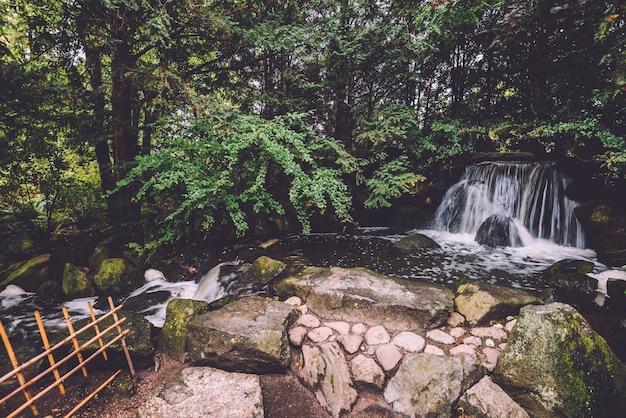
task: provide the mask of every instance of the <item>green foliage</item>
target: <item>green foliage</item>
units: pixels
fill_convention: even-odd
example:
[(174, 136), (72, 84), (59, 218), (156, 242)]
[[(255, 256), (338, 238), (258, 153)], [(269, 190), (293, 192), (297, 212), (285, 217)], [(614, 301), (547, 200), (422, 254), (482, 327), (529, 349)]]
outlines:
[(235, 230), (238, 236), (245, 234), (258, 213), (269, 217), (283, 217), (293, 210), (305, 233), (310, 230), (309, 216), (315, 211), (324, 213), (331, 208), (339, 220), (349, 221), (351, 201), (347, 187), (341, 176), (348, 168), (349, 156), (336, 141), (317, 136), (306, 125), (304, 115), (292, 114), (265, 120), (256, 115), (244, 114), (235, 108), (200, 97), (196, 102), (195, 117), (190, 114), (165, 120), (160, 128), (163, 141), (151, 154), (139, 158), (128, 179), (119, 184), (123, 187), (133, 182), (141, 185), (136, 199), (143, 202), (156, 201), (160, 208), (155, 215), (159, 230), (157, 239), (150, 244), (153, 248), (164, 243), (175, 241), (199, 231), (209, 232), (224, 227)]

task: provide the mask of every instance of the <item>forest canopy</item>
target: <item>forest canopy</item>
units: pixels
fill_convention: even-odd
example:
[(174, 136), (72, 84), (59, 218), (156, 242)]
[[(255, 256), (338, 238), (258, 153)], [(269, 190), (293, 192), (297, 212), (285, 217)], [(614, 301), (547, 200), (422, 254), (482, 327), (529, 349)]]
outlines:
[(626, 98), (625, 3), (620, 0), (445, 0), (423, 1), (383, 0), (301, 0), (263, 1), (231, 0), (0, 0), (0, 207), (3, 223), (13, 228), (34, 228), (50, 235), (64, 222), (88, 223), (105, 212), (117, 224), (146, 223), (154, 227), (145, 244), (149, 249), (199, 233), (230, 230), (242, 235), (267, 222), (285, 226), (294, 221), (306, 232), (314, 214), (331, 214), (340, 222), (350, 222), (355, 207), (376, 208), (390, 206), (395, 198), (427, 190), (435, 168), (444, 166), (457, 156), (480, 151), (529, 151), (539, 155), (593, 162), (608, 185), (626, 180), (625, 109)]

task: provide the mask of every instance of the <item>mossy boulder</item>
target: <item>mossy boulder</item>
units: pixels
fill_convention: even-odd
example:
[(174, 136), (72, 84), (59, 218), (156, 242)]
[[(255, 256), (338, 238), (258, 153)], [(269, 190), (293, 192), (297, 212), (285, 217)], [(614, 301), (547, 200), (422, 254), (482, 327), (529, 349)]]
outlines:
[(82, 270), (70, 263), (66, 263), (65, 265), (62, 282), (63, 293), (67, 296), (72, 297), (83, 297), (93, 295), (93, 290), (90, 282), (87, 277), (86, 272)]
[(0, 283), (0, 287), (3, 287), (9, 284), (15, 284), (27, 291), (34, 292), (49, 278), (48, 272), (51, 256), (50, 254), (42, 254), (25, 261), (13, 265), (8, 269), (6, 278)]
[(286, 264), (281, 261), (265, 256), (261, 256), (255, 260), (249, 268), (242, 274), (242, 280), (247, 282), (264, 283), (272, 279), (285, 270)]
[(167, 304), (165, 322), (159, 336), (159, 348), (171, 357), (179, 361), (184, 361), (185, 353), (185, 344), (187, 336), (187, 327), (190, 321), (201, 314), (208, 312), (208, 304), (203, 301), (198, 301), (187, 299), (173, 299)]
[(398, 241), (394, 244), (397, 248), (408, 251), (417, 249), (428, 248), (440, 248), (439, 244), (427, 236), (419, 233), (413, 233), (415, 234), (410, 234), (403, 237)]
[(529, 306), (522, 308), (516, 325), (509, 336), (507, 345), (494, 371), (494, 380), (501, 386), (533, 417), (614, 417), (616, 412), (626, 408), (626, 368), (610, 349), (605, 340), (594, 332), (584, 318), (572, 306), (561, 303), (553, 303), (541, 306)]
[(94, 277), (94, 283), (98, 290), (102, 292), (108, 291), (113, 288), (136, 280), (139, 275), (139, 273), (135, 267), (127, 260), (120, 258), (111, 258), (103, 261), (100, 265)]
[(565, 259), (557, 262), (548, 267), (544, 272), (544, 276), (549, 277), (558, 274), (585, 274), (590, 273), (594, 270), (595, 264), (590, 261), (575, 259)]
[(549, 285), (561, 299), (572, 303), (583, 302), (592, 300), (596, 293), (598, 282), (587, 274), (592, 272), (595, 266), (593, 262), (584, 260), (566, 259), (553, 264), (544, 271), (543, 275)]

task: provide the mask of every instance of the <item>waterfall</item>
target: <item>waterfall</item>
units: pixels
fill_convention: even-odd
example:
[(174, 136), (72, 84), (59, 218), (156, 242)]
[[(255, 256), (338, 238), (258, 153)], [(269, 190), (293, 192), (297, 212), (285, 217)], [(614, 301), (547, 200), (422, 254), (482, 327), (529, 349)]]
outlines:
[(241, 261), (233, 261), (218, 264), (202, 277), (198, 285), (197, 289), (192, 298), (195, 300), (201, 300), (209, 302), (219, 299), (227, 295), (230, 286), (237, 277), (237, 275), (241, 267)]
[(584, 248), (585, 244), (582, 228), (575, 216), (573, 209), (579, 204), (566, 197), (564, 191), (570, 180), (556, 169), (554, 163), (492, 162), (485, 162), (467, 167), (461, 179), (447, 191), (435, 215), (435, 228), (455, 233), (463, 233), (475, 235), (485, 220), (494, 215), (511, 219), (513, 225), (517, 228), (523, 245), (529, 244), (527, 237), (548, 240), (561, 245)]

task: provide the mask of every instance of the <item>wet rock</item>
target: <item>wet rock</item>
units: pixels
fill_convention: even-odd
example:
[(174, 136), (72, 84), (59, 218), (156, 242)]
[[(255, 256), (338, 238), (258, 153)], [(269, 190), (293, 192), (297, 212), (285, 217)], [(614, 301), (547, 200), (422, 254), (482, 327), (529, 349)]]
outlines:
[(0, 287), (3, 287), (9, 284), (15, 284), (30, 292), (36, 291), (49, 277), (48, 272), (51, 256), (50, 254), (42, 254), (25, 261), (11, 265), (6, 272), (6, 278), (0, 283)]
[(604, 339), (596, 334), (582, 316), (571, 306), (561, 303), (553, 303), (543, 306), (530, 306), (522, 308), (516, 325), (509, 336), (507, 345), (494, 371), (494, 381), (504, 388), (531, 416), (546, 417), (561, 415), (568, 417), (592, 416), (597, 417), (612, 417), (617, 411), (626, 409), (626, 368), (610, 349)]
[(266, 256), (261, 256), (254, 261), (246, 271), (242, 274), (242, 280), (246, 282), (265, 283), (272, 279), (285, 270), (286, 264), (281, 261), (275, 260)]
[(393, 245), (398, 248), (404, 250), (412, 250), (426, 248), (440, 248), (440, 245), (436, 243), (433, 239), (422, 234), (417, 233), (413, 233), (403, 237)]
[(575, 208), (575, 214), (584, 228), (588, 246), (596, 250), (599, 261), (609, 266), (620, 266), (626, 264), (626, 214), (623, 208), (608, 200), (595, 200)]
[(509, 217), (498, 215), (490, 215), (480, 226), (476, 234), (475, 241), (482, 245), (489, 247), (504, 247), (508, 246), (513, 247), (518, 247), (522, 245), (521, 240), (518, 234), (512, 219)]
[(169, 381), (160, 389), (150, 396), (137, 410), (138, 417), (145, 418), (179, 417), (236, 418), (260, 418), (264, 416), (261, 388), (258, 376), (238, 373), (229, 373), (219, 370), (206, 367), (189, 367), (182, 370)]
[(85, 272), (70, 263), (66, 263), (65, 265), (62, 282), (63, 294), (72, 298), (91, 296), (94, 292), (88, 279)]
[(190, 321), (194, 318), (204, 313), (208, 312), (208, 304), (203, 301), (198, 301), (187, 299), (173, 299), (167, 304), (165, 321), (163, 326), (159, 335), (159, 348), (172, 358), (182, 362), (185, 358), (185, 347), (187, 336), (187, 328)]
[(451, 407), (468, 388), (472, 386), (484, 376), (484, 372), (476, 361), (469, 356), (440, 356), (424, 353), (419, 353), (406, 356), (394, 377), (390, 379), (384, 392), (384, 399), (393, 406), (394, 411), (406, 416), (415, 417), (435, 416), (440, 417), (449, 417), (453, 414)]
[(337, 342), (328, 342), (312, 347), (306, 345), (302, 347), (303, 361), (303, 367), (298, 374), (303, 383), (312, 390), (322, 407), (332, 416), (337, 418), (344, 412), (350, 411), (357, 398), (357, 393), (353, 386), (349, 369), (344, 355)]
[(539, 304), (543, 303), (540, 299), (522, 290), (499, 286), (476, 281), (462, 284), (457, 288), (456, 295), (454, 300), (457, 312), (464, 316), (468, 323), (472, 325), (489, 322), (491, 320), (504, 317), (508, 315), (517, 315), (521, 307), (530, 304)]
[(459, 400), (457, 410), (462, 412), (464, 416), (479, 418), (529, 418), (528, 414), (521, 406), (511, 399), (505, 391), (492, 381), (489, 376), (485, 376), (480, 381), (465, 392)]
[(293, 311), (292, 307), (281, 302), (258, 296), (252, 296), (237, 300), (221, 309), (201, 315), (189, 322), (187, 344), (191, 361), (196, 365), (208, 365), (226, 370), (250, 373), (267, 373), (285, 370), (289, 367), (290, 351), (287, 334), (287, 330)]
[(452, 310), (451, 292), (442, 287), (415, 281), (395, 279), (360, 268), (349, 269), (333, 267), (328, 269), (324, 268), (307, 268), (301, 275), (290, 277), (280, 282), (276, 289), (282, 295), (286, 296), (296, 295), (305, 300), (309, 308), (325, 319), (372, 325), (383, 325), (388, 331), (402, 331), (408, 329), (425, 329), (443, 324)]

